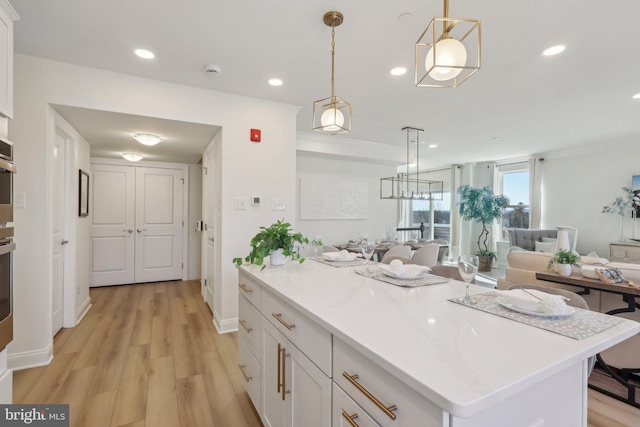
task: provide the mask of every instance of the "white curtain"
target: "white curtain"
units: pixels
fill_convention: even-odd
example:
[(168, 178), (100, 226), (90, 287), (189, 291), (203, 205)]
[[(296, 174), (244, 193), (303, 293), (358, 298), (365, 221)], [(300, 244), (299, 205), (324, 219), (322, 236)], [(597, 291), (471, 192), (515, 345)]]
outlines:
[(542, 198), (541, 189), (543, 160), (542, 158), (529, 158), (529, 193), (530, 191), (529, 200), (530, 206), (529, 229), (539, 229), (541, 226), (541, 206)]

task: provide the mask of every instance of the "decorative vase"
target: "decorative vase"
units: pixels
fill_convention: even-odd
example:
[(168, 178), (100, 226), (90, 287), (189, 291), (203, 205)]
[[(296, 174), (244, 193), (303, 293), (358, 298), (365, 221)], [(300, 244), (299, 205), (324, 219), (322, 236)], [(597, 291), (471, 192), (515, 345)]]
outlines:
[(285, 261), (286, 257), (283, 254), (283, 250), (281, 247), (280, 249), (273, 251), (271, 251), (270, 256), (270, 264), (273, 266), (280, 266), (285, 265)]
[(478, 255), (479, 261), (478, 271), (486, 272), (490, 272), (492, 268), (492, 264), (493, 258), (492, 256), (484, 256), (480, 255), (479, 257)]
[(572, 266), (569, 264), (556, 264), (557, 266), (557, 270), (556, 270), (559, 275), (562, 276), (566, 277), (571, 276), (572, 270)]

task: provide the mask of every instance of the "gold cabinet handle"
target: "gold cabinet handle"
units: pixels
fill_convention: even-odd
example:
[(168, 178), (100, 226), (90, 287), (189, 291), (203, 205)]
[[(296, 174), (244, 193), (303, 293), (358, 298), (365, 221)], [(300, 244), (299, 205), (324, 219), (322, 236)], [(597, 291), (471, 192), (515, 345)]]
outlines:
[(281, 360), (282, 362), (282, 369), (281, 367), (282, 373), (282, 377), (281, 396), (283, 402), (285, 399), (285, 395), (286, 391), (285, 390), (286, 386), (285, 375), (285, 358), (286, 356), (284, 347), (281, 348), (282, 354)]
[(247, 333), (250, 333), (252, 330), (252, 328), (248, 327), (246, 321), (244, 320), (240, 320), (239, 322), (243, 328)]
[(358, 418), (358, 414), (356, 413), (352, 414), (354, 415), (349, 415), (348, 413), (343, 410), (342, 411), (342, 417), (353, 427), (359, 427), (359, 425), (354, 420)]
[(290, 324), (285, 321), (281, 316), (281, 313), (272, 313), (272, 316), (277, 320), (289, 330), (292, 330), (294, 327), (295, 329), (295, 324)]
[(372, 394), (367, 390), (356, 380), (360, 377), (356, 374), (350, 376), (347, 372), (343, 372), (343, 377), (345, 378), (355, 387), (377, 406), (381, 410), (390, 418), (395, 421), (396, 415), (392, 411), (398, 410), (396, 405), (386, 406), (381, 402)]
[(280, 388), (282, 387), (281, 380), (281, 353), (282, 347), (280, 343), (278, 343), (277, 352), (277, 392), (280, 393)]
[(239, 288), (241, 289), (246, 293), (252, 293), (253, 291), (253, 290), (247, 287), (246, 284), (242, 283), (244, 284), (239, 284)]
[(239, 367), (241, 372), (244, 377), (246, 382), (248, 382), (253, 378), (249, 376), (248, 376), (245, 370), (245, 365), (240, 364), (238, 365)]

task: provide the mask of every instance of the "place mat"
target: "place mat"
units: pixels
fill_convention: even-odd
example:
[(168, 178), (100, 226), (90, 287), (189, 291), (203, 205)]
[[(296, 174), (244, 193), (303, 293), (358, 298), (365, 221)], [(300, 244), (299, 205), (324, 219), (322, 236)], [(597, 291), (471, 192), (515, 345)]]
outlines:
[(356, 273), (357, 273), (370, 278), (388, 283), (398, 286), (405, 287), (417, 287), (436, 284), (445, 283), (449, 281), (449, 279), (429, 274), (422, 278), (416, 279), (404, 279), (394, 278), (386, 275), (376, 268), (368, 272), (363, 268), (361, 269), (355, 269)]
[[(365, 265), (366, 261), (362, 258), (358, 258), (352, 261), (328, 261), (320, 256), (318, 257), (310, 257), (315, 261), (335, 267), (347, 267), (360, 266)], [(370, 261), (370, 265), (374, 262)]]
[(573, 314), (566, 316), (542, 317), (524, 314), (510, 310), (497, 303), (495, 299), (498, 293), (492, 292), (480, 294), (472, 295), (472, 297), (476, 302), (476, 304), (470, 304), (460, 301), (455, 298), (449, 299), (449, 301), (526, 324), (571, 338), (578, 340), (590, 337), (596, 334), (612, 327), (624, 321), (623, 319), (593, 311), (576, 308)]

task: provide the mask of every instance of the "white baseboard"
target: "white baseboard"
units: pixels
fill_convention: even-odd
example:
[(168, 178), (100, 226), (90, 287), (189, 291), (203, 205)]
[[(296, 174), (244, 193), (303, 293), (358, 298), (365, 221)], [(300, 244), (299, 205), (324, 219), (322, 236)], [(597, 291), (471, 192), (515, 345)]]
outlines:
[(238, 320), (237, 318), (226, 320), (220, 321), (218, 315), (214, 310), (213, 322), (218, 334), (222, 334), (234, 332), (238, 331)]
[(7, 364), (9, 368), (15, 371), (36, 367), (48, 365), (53, 358), (53, 342), (46, 348), (39, 350), (30, 351), (19, 353), (9, 354), (7, 358)]
[(92, 306), (90, 297), (87, 297), (76, 311), (76, 325), (80, 323), (91, 307)]

